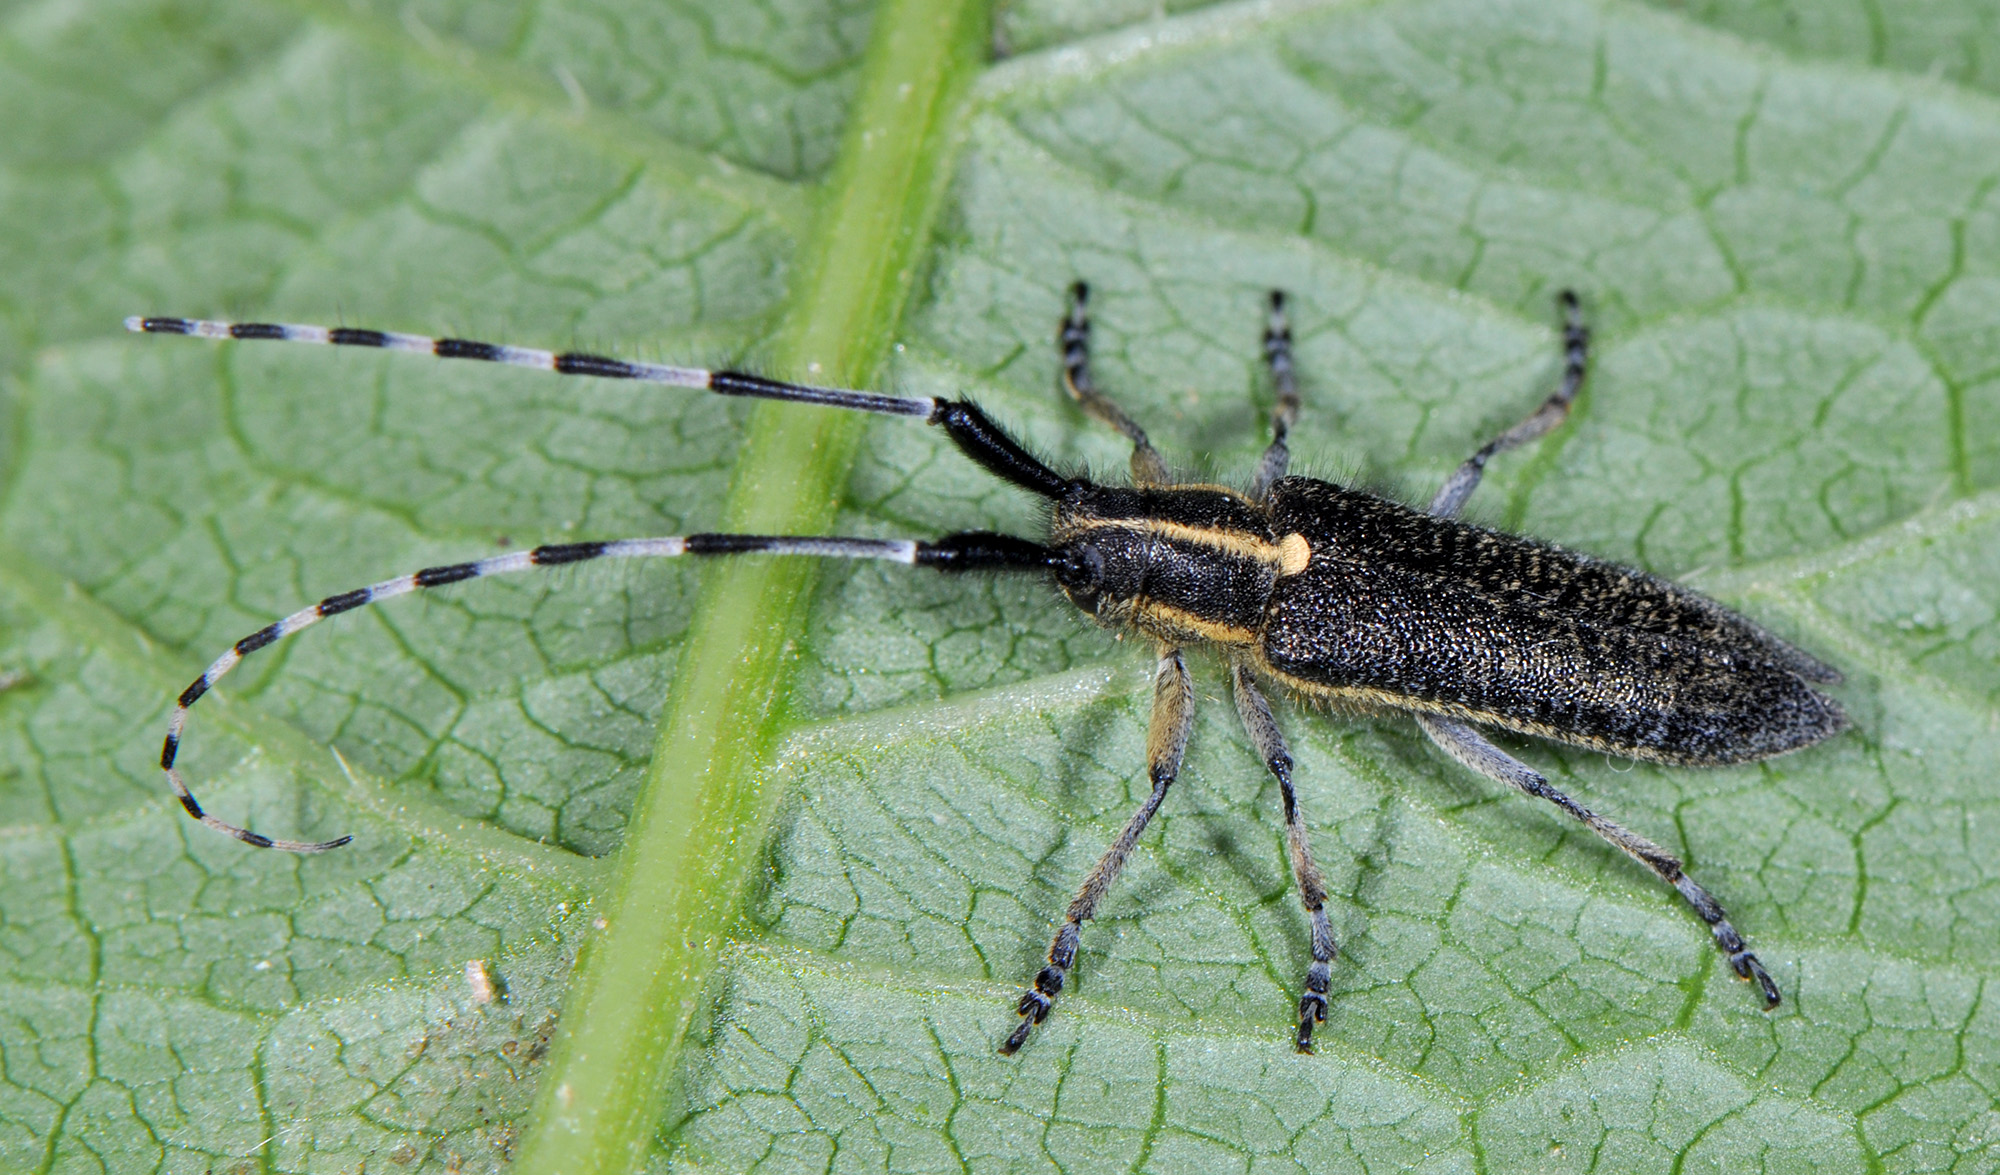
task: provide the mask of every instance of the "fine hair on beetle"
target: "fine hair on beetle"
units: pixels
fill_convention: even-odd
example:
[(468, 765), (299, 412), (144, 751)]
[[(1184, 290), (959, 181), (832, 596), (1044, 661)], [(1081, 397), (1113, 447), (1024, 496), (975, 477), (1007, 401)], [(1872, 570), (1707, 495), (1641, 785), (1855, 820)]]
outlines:
[(1043, 966), (1013, 1005), (1018, 1019), (998, 1049), (1014, 1054), (1048, 1016), (1076, 964), (1084, 930), (1179, 775), (1193, 726), (1196, 693), (1183, 650), (1207, 646), (1222, 654), (1236, 711), (1281, 796), (1285, 856), (1309, 925), (1310, 962), (1303, 980), (1292, 1044), (1306, 1054), (1328, 1010), (1336, 945), (1293, 777), (1294, 762), (1264, 692), (1271, 685), (1319, 707), (1408, 714), (1445, 755), (1482, 776), (1549, 803), (1652, 871), (1703, 921), (1733, 971), (1776, 1008), (1780, 989), (1716, 902), (1668, 850), (1579, 803), (1488, 739), (1482, 728), (1535, 737), (1635, 761), (1694, 767), (1753, 762), (1819, 743), (1847, 725), (1839, 704), (1816, 688), (1841, 681), (1835, 670), (1710, 599), (1644, 572), (1459, 519), (1491, 457), (1544, 436), (1565, 422), (1588, 370), (1590, 336), (1575, 294), (1560, 294), (1561, 376), (1536, 409), (1466, 457), (1421, 510), (1335, 481), (1290, 475), (1289, 436), (1302, 408), (1286, 294), (1270, 293), (1262, 326), (1262, 354), (1274, 394), (1270, 442), (1242, 488), (1175, 480), (1143, 428), (1093, 382), (1088, 289), (1076, 282), (1055, 334), (1065, 392), (1080, 408), (1130, 443), (1129, 477), (1114, 485), (1046, 465), (968, 399), (899, 396), (786, 382), (740, 372), (633, 362), (597, 355), (364, 329), (151, 317), (127, 319), (128, 330), (220, 340), (270, 340), (403, 351), (923, 420), (990, 474), (1036, 497), (1047, 510), (1046, 540), (967, 530), (928, 540), (711, 533), (569, 542), (429, 568), (331, 595), (235, 642), (179, 695), (159, 762), (188, 816), (251, 846), (315, 854), (349, 842), (275, 839), (218, 818), (197, 803), (177, 762), (190, 708), (245, 656), (333, 615), (416, 591), (499, 574), (599, 560), (757, 554), (880, 560), (942, 571), (1040, 575), (1100, 626), (1145, 637), (1156, 652), (1146, 756), (1147, 795), (1085, 877), (1063, 915)]

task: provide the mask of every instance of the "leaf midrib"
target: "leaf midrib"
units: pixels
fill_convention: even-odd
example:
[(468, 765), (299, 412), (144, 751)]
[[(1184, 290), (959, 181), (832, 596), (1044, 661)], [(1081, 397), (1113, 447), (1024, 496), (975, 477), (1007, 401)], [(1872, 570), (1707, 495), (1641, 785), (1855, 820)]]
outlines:
[[(570, 981), (563, 1018), (518, 1165), (522, 1172), (612, 1171), (640, 1164), (658, 1127), (658, 1105), (775, 814), (776, 788), (763, 769), (782, 708), (774, 704), (810, 595), (811, 563), (804, 560), (731, 560), (710, 568), (689, 628), (642, 795), (627, 822), (617, 876), (600, 904), (599, 927)], [(888, 352), (958, 143), (956, 113), (983, 56), (987, 19), (978, 0), (895, 0), (879, 11), (838, 161), (823, 193), (818, 231), (806, 239), (776, 360), (779, 375), (848, 387), (868, 381)], [(844, 489), (862, 421), (848, 414), (766, 402), (753, 412), (724, 512), (726, 529), (751, 533), (824, 533)]]

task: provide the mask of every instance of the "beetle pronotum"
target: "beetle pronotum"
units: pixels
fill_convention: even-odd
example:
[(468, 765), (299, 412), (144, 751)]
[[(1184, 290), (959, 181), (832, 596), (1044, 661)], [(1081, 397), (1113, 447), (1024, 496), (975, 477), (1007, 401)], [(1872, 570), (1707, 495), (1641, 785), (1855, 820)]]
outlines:
[(1195, 692), (1181, 650), (1208, 644), (1226, 655), (1236, 708), (1281, 793), (1290, 866), (1310, 924), (1311, 959), (1299, 1005), (1295, 1047), (1306, 1053), (1327, 1012), (1334, 944), (1322, 879), (1297, 809), (1290, 755), (1258, 682), (1274, 682), (1305, 697), (1410, 714), (1446, 754), (1474, 771), (1552, 804), (1652, 870), (1703, 919), (1733, 969), (1776, 1007), (1779, 989), (1716, 902), (1665, 849), (1581, 805), (1478, 733), (1481, 725), (1667, 765), (1718, 765), (1762, 759), (1820, 742), (1846, 725), (1839, 706), (1813, 686), (1840, 680), (1837, 672), (1708, 599), (1648, 574), (1456, 519), (1493, 455), (1543, 436), (1565, 420), (1588, 367), (1588, 335), (1574, 294), (1562, 294), (1564, 370), (1556, 390), (1531, 414), (1462, 462), (1422, 511), (1322, 480), (1288, 476), (1287, 435), (1300, 410), (1284, 294), (1272, 292), (1263, 350), (1277, 393), (1272, 440), (1245, 490), (1174, 481), (1146, 433), (1091, 381), (1086, 286), (1076, 284), (1058, 334), (1066, 390), (1083, 408), (1131, 441), (1130, 486), (1056, 473), (966, 399), (909, 398), (574, 353), (356, 329), (160, 318), (127, 319), (131, 331), (382, 348), (922, 419), (992, 474), (1047, 501), (1051, 519), (1047, 542), (975, 530), (928, 541), (713, 533), (558, 544), (420, 571), (328, 597), (237, 641), (178, 697), (160, 763), (189, 816), (253, 846), (314, 854), (349, 842), (276, 840), (214, 817), (199, 806), (175, 763), (190, 707), (245, 656), (326, 617), (406, 593), (496, 574), (599, 559), (764, 554), (883, 560), (944, 570), (1043, 574), (1097, 623), (1150, 637), (1158, 653), (1148, 745), (1149, 794), (1077, 890), (1041, 970), (1017, 1002), (1019, 1022), (1000, 1047), (1014, 1053), (1049, 1013), (1075, 963), (1082, 932), (1179, 773), (1192, 726)]

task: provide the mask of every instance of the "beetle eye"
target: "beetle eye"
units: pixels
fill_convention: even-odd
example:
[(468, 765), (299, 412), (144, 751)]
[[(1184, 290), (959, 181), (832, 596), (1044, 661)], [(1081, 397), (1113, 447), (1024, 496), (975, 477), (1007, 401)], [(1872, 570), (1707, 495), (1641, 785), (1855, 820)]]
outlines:
[(1082, 543), (1065, 548), (1055, 570), (1058, 583), (1068, 591), (1094, 595), (1101, 587), (1105, 571), (1103, 555), (1094, 544)]

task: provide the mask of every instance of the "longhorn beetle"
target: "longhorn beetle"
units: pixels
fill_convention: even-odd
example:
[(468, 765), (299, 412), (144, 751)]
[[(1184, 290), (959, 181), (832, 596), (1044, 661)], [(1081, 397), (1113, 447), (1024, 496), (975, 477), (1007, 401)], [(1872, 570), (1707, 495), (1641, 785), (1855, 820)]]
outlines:
[(762, 554), (884, 560), (946, 571), (1044, 575), (1100, 626), (1139, 631), (1158, 647), (1148, 745), (1149, 794), (1078, 888), (1041, 970), (1016, 1005), (1020, 1020), (999, 1050), (1013, 1054), (1050, 1012), (1076, 959), (1081, 933), (1178, 775), (1192, 727), (1195, 694), (1182, 649), (1211, 644), (1226, 656), (1237, 710), (1281, 793), (1290, 866), (1309, 922), (1311, 959), (1298, 1007), (1297, 1050), (1310, 1053), (1315, 1026), (1326, 1018), (1334, 946), (1325, 888), (1297, 810), (1290, 754), (1258, 682), (1273, 682), (1308, 699), (1409, 714), (1446, 754), (1474, 771), (1552, 804), (1655, 872), (1703, 919), (1737, 976), (1757, 984), (1768, 1008), (1780, 1003), (1779, 989), (1712, 897), (1667, 850), (1583, 806), (1480, 734), (1485, 726), (1656, 763), (1695, 766), (1755, 761), (1818, 743), (1845, 727), (1843, 711), (1813, 685), (1840, 681), (1839, 673), (1710, 600), (1652, 575), (1456, 519), (1492, 456), (1548, 434), (1565, 420), (1587, 371), (1589, 337), (1574, 293), (1561, 293), (1563, 369), (1558, 386), (1533, 413), (1464, 460), (1422, 511), (1326, 481), (1288, 475), (1288, 434), (1301, 408), (1284, 293), (1271, 293), (1262, 349), (1277, 393), (1270, 443), (1245, 490), (1175, 481), (1143, 429), (1092, 383), (1086, 285), (1077, 282), (1058, 332), (1064, 388), (1083, 409), (1131, 441), (1130, 485), (1109, 485), (1052, 470), (966, 399), (913, 398), (795, 384), (749, 375), (375, 330), (158, 318), (128, 318), (130, 331), (382, 348), (922, 419), (992, 474), (1047, 501), (1051, 516), (1046, 542), (975, 530), (928, 541), (716, 534), (563, 543), (420, 571), (328, 597), (236, 642), (177, 698), (160, 763), (188, 815), (251, 846), (314, 854), (348, 843), (275, 840), (205, 813), (174, 764), (190, 707), (245, 656), (326, 617), (406, 593), (496, 574), (597, 559)]

